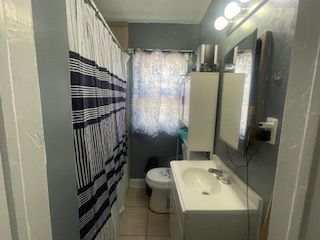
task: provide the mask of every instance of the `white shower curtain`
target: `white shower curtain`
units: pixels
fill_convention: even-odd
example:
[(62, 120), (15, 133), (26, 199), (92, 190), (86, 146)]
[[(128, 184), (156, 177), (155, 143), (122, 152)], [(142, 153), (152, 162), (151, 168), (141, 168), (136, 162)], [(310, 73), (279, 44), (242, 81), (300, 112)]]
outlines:
[(123, 205), (128, 181), (126, 155), (127, 149), (126, 110), (126, 87), (128, 55), (122, 52), (114, 41), (105, 25), (97, 16), (92, 6), (82, 0), (67, 0), (67, 7), (70, 67), (73, 123), (76, 164), (80, 226), (80, 235), (82, 240), (117, 240), (119, 233), (118, 217)]

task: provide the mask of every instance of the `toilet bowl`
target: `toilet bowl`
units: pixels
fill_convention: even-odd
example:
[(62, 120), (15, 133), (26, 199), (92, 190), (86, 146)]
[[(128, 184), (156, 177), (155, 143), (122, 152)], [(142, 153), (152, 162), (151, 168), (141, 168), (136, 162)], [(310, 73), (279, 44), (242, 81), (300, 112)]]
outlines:
[(148, 171), (146, 175), (146, 182), (148, 186), (152, 189), (152, 192), (149, 205), (149, 208), (153, 211), (157, 213), (168, 213), (169, 211), (169, 197), (170, 181), (169, 168), (164, 168), (158, 167), (160, 168), (155, 168)]

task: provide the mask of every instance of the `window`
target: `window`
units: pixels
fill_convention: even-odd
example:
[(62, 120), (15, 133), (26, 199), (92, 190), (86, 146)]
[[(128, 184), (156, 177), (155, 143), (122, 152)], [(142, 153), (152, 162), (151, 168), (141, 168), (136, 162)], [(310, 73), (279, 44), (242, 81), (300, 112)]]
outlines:
[(153, 136), (157, 136), (161, 131), (170, 135), (176, 135), (178, 130), (179, 100), (179, 86), (185, 74), (187, 73), (189, 54), (175, 53), (166, 53), (159, 51), (146, 52), (138, 51), (133, 55), (133, 81), (132, 104), (132, 125), (133, 131)]

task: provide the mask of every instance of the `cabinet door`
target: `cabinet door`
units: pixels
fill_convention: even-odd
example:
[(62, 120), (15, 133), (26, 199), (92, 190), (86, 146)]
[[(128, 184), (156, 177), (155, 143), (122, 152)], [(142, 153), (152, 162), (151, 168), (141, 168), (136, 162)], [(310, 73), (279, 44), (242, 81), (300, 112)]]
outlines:
[(170, 192), (170, 230), (171, 240), (183, 240), (183, 235), (181, 227), (181, 224), (179, 220), (178, 208), (176, 200), (174, 196), (173, 189)]
[(190, 97), (191, 81), (191, 77), (187, 77), (185, 80), (184, 89), (184, 96), (183, 113), (183, 117), (182, 119), (184, 124), (187, 126), (189, 125), (189, 115)]

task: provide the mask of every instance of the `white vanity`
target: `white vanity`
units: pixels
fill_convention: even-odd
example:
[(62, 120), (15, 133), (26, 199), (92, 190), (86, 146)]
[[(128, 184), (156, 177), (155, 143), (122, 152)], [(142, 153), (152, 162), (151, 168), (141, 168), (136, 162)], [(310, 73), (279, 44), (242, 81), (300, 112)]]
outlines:
[[(170, 208), (171, 213), (170, 217), (171, 237), (172, 240), (240, 240), (247, 239), (248, 229), (247, 211), (246, 184), (234, 174), (224, 165), (224, 170), (229, 172), (230, 185), (224, 184), (217, 179), (216, 176), (208, 171), (209, 168), (217, 168), (216, 164), (217, 156), (212, 160), (194, 161), (189, 160), (175, 161), (171, 162), (172, 177), (170, 197)], [(261, 218), (262, 210), (262, 200), (259, 195), (249, 188), (248, 190), (250, 215), (250, 240), (257, 240)]]

